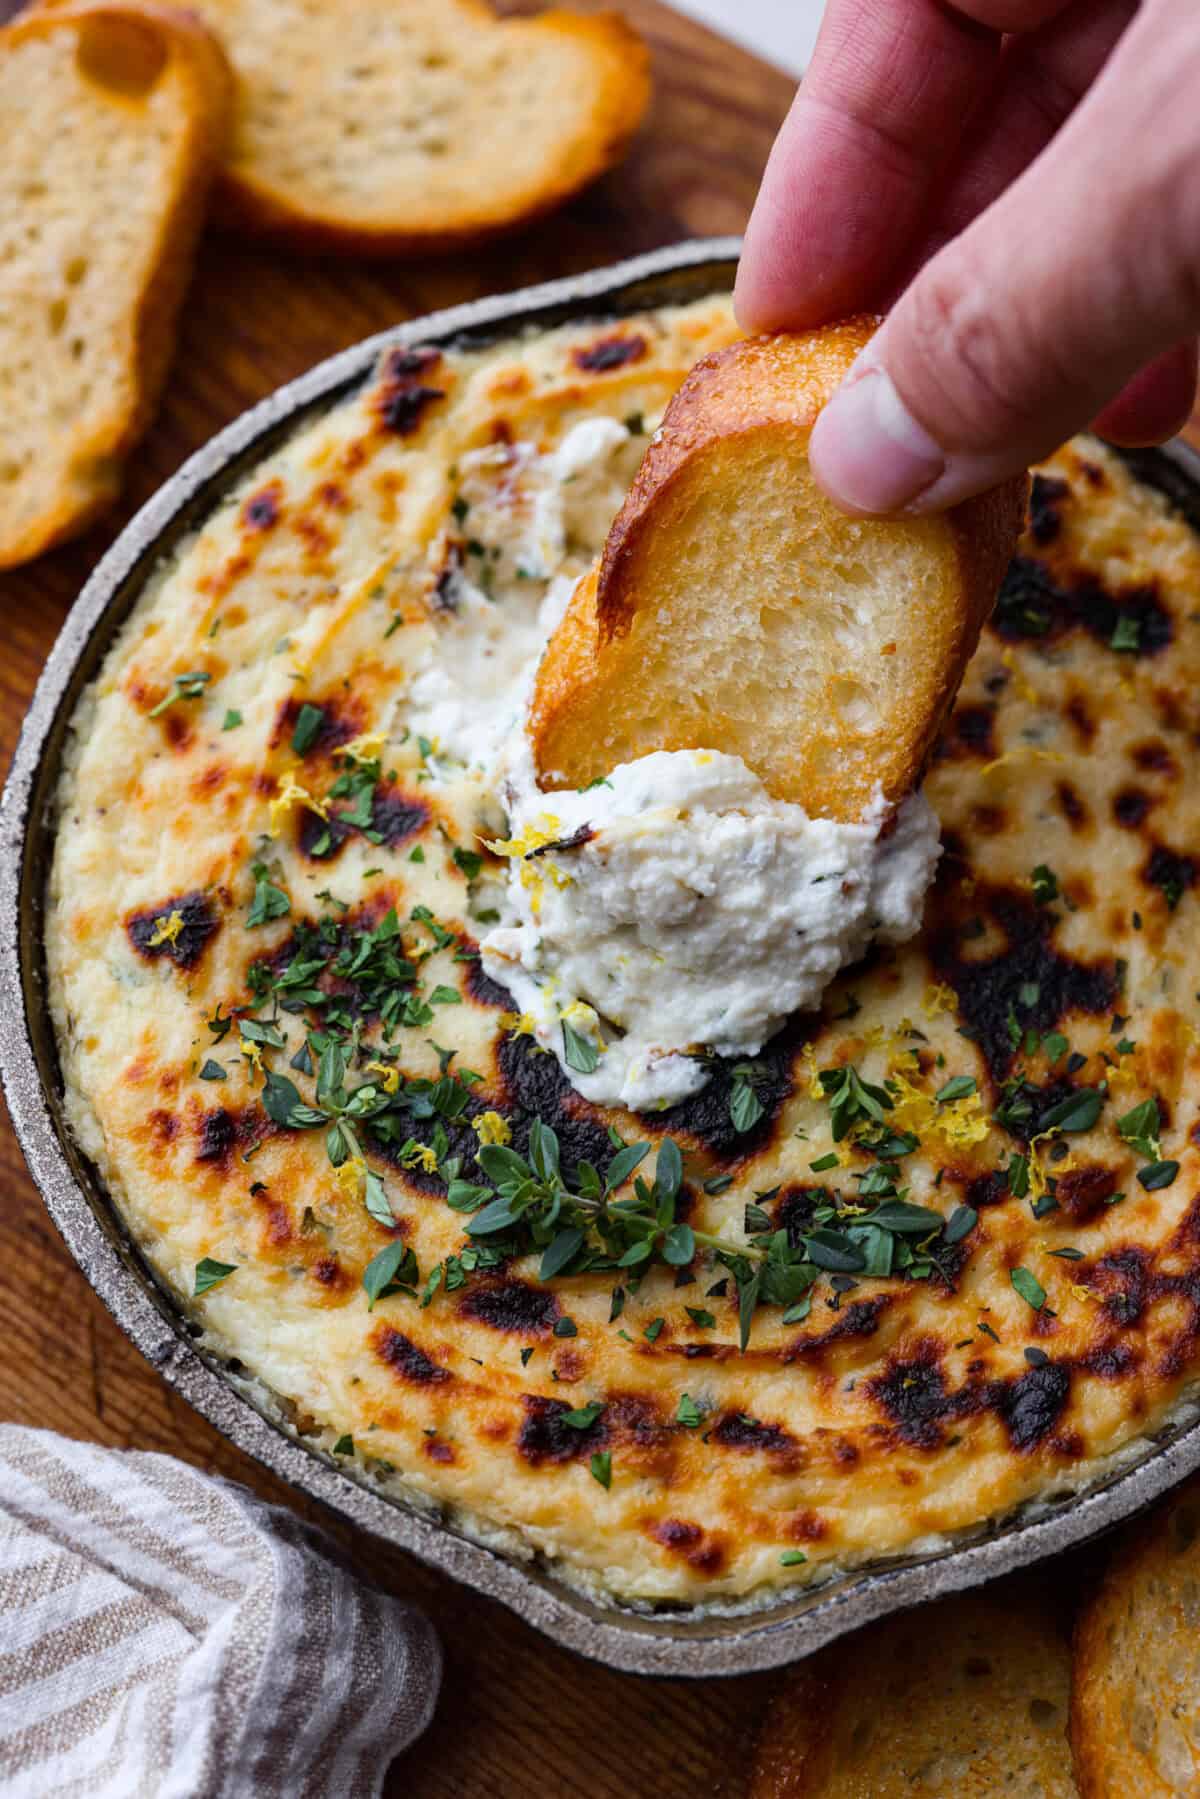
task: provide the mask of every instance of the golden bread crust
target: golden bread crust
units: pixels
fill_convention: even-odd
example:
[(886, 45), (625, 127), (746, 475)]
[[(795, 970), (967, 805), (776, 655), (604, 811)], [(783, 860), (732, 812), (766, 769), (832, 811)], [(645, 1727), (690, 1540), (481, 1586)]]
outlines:
[(217, 191), (218, 216), (231, 228), (306, 252), (393, 256), (445, 251), (508, 232), (552, 210), (620, 160), (648, 105), (651, 90), (648, 49), (636, 32), (617, 14), (580, 15), (555, 9), (530, 18), (500, 19), (480, 0), (404, 0), (404, 4), (370, 7), (329, 0), (198, 0), (200, 13), (225, 43), (239, 80), (233, 146)]
[(786, 1673), (764, 1721), (747, 1799), (990, 1799), (1002, 1793), (1017, 1799), (1075, 1799), (1066, 1729), (1070, 1687), (1070, 1647), (1056, 1585), (1040, 1575), (1003, 1580), (982, 1591), (951, 1597), (867, 1627)]
[(1084, 1799), (1112, 1799), (1126, 1794), (1143, 1799), (1180, 1799), (1195, 1792), (1200, 1781), (1200, 1732), (1196, 1725), (1200, 1656), (1197, 1647), (1197, 1584), (1200, 1580), (1200, 1483), (1193, 1479), (1128, 1532), (1079, 1618), (1076, 1631), (1071, 1706), (1071, 1737), (1077, 1782)]
[[(16, 566), (82, 530), (117, 497), (127, 455), (147, 428), (159, 398), (175, 343), (178, 315), (190, 278), (211, 184), (227, 138), (232, 80), (219, 44), (192, 14), (168, 7), (115, 0), (84, 0), (24, 14), (0, 34), (0, 61), (18, 77), (27, 54), (72, 39), (79, 86), (87, 86), (95, 107), (117, 113), (111, 128), (127, 137), (141, 180), (156, 197), (129, 213), (134, 219), (122, 241), (122, 262), (99, 297), (90, 296), (83, 275), (78, 293), (48, 294), (51, 323), (45, 349), (67, 328), (78, 331), (79, 352), (69, 366), (44, 358), (40, 378), (66, 407), (86, 379), (95, 395), (94, 403), (40, 430), (31, 419), (28, 472), (0, 497), (0, 567)], [(45, 228), (52, 232), (58, 208), (71, 216), (70, 240), (76, 263), (101, 261), (104, 242), (122, 234), (113, 225), (122, 195), (99, 190), (90, 170), (66, 169), (60, 159), (46, 175)], [(25, 320), (0, 350), (0, 381), (17, 383), (19, 368), (37, 348), (37, 328)], [(21, 111), (20, 132), (38, 131), (23, 78), (0, 101)], [(38, 72), (55, 95), (72, 76), (62, 69)], [(140, 65), (162, 66), (143, 93)], [(71, 176), (69, 188), (54, 179), (64, 173)], [(44, 130), (56, 127), (42, 114)]]
[[(879, 788), (893, 804), (916, 787), (991, 607), (1023, 522), (1028, 483), (1024, 476), (932, 520), (850, 521), (819, 494), (807, 471), (807, 442), (816, 418), (871, 335), (876, 321), (861, 316), (812, 332), (745, 340), (698, 363), (672, 403), (606, 543), (598, 574), (577, 597), (539, 672), (530, 717), (535, 756), (543, 787), (583, 787), (621, 761), (659, 749), (715, 749), (742, 755), (776, 797), (796, 801), (812, 813), (846, 819), (860, 818)], [(914, 602), (908, 617), (863, 586), (863, 560), (870, 555), (880, 579)], [(790, 476), (773, 513), (755, 502), (765, 485), (786, 469)]]

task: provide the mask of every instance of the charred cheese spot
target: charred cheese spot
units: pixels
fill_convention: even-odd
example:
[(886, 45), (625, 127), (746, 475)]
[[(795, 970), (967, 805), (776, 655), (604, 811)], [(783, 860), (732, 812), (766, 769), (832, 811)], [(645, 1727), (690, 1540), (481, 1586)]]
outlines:
[(796, 1439), (778, 1424), (763, 1422), (743, 1412), (725, 1412), (711, 1429), (711, 1440), (724, 1448), (742, 1451), (788, 1452), (796, 1448)]
[(1169, 909), (1173, 911), (1183, 896), (1197, 883), (1197, 863), (1191, 855), (1178, 852), (1161, 843), (1155, 845), (1140, 872), (1141, 880), (1162, 893)]
[(529, 1337), (544, 1337), (550, 1333), (561, 1314), (561, 1305), (556, 1295), (548, 1288), (517, 1280), (496, 1279), (478, 1282), (470, 1286), (459, 1300), (458, 1309), (462, 1316), (498, 1331), (509, 1332)]
[(1068, 699), (1065, 706), (1066, 716), (1072, 727), (1078, 741), (1082, 747), (1089, 747), (1095, 739), (1097, 728), (1097, 721), (1082, 693), (1074, 693)]
[[(1008, 1021), (1022, 994), (1036, 991), (1036, 1001), (1021, 1008), (1022, 1025), (1045, 1033), (1077, 1012), (1098, 1015), (1114, 1010), (1118, 991), (1111, 961), (1089, 962), (1062, 952), (1055, 946), (1053, 909), (1039, 905), (1016, 889), (976, 887), (967, 900), (971, 913), (937, 919), (931, 932), (930, 953), (937, 980), (948, 984), (957, 996), (960, 1016), (983, 1053), (994, 1076), (1003, 1080), (1016, 1058)], [(995, 954), (973, 955), (972, 921), (982, 915), (993, 925), (1004, 946)]]
[(174, 1114), (157, 1108), (150, 1113), (149, 1122), (159, 1141), (165, 1145), (171, 1142), (178, 1136), (181, 1126), (179, 1118)]
[(693, 1569), (705, 1575), (713, 1575), (719, 1571), (724, 1561), (724, 1552), (719, 1538), (708, 1533), (698, 1524), (678, 1518), (671, 1517), (648, 1524), (647, 1531), (651, 1538), (673, 1554), (682, 1556)]
[(1138, 769), (1145, 773), (1157, 773), (1173, 776), (1178, 776), (1178, 766), (1167, 745), (1159, 739), (1151, 739), (1134, 746), (1130, 752), (1131, 757)]
[(1053, 1432), (1066, 1406), (1070, 1394), (1071, 1376), (1068, 1368), (1052, 1360), (1032, 1368), (1003, 1387), (998, 1408), (1014, 1448), (1019, 1451), (1032, 1451)]
[(431, 1359), (424, 1351), (407, 1336), (385, 1324), (376, 1331), (373, 1345), (377, 1356), (403, 1382), (416, 1386), (426, 1386), (449, 1383), (454, 1379), (450, 1371)]
[(1175, 462), (1153, 450), (1114, 447), (1115, 453), (1141, 484), (1149, 487), (1166, 499), (1172, 511), (1200, 535), (1200, 498), (1195, 484)]
[(754, 1058), (756, 1068), (755, 1093), (763, 1109), (762, 1117), (747, 1131), (739, 1133), (734, 1124), (731, 1106), (735, 1069), (743, 1058), (717, 1058), (712, 1064), (709, 1083), (697, 1093), (661, 1113), (643, 1115), (645, 1124), (669, 1135), (689, 1137), (699, 1142), (715, 1157), (733, 1165), (761, 1148), (772, 1135), (781, 1108), (795, 1090), (794, 1062), (806, 1038), (805, 1020), (791, 1023)]
[(1091, 814), (1086, 803), (1075, 786), (1065, 779), (1056, 782), (1056, 797), (1063, 815), (1073, 831), (1084, 832), (1092, 823)]
[(1153, 797), (1137, 787), (1125, 787), (1115, 794), (1112, 805), (1113, 816), (1118, 825), (1127, 829), (1137, 829), (1144, 822), (1154, 803)]
[(524, 1414), (517, 1442), (518, 1453), (533, 1467), (572, 1461), (595, 1450), (602, 1438), (602, 1428), (599, 1420), (581, 1429), (563, 1421), (574, 1408), (564, 1401), (528, 1394), (521, 1396)]
[(647, 354), (647, 339), (642, 334), (614, 334), (599, 339), (590, 345), (576, 350), (573, 359), (576, 367), (585, 372), (601, 373), (610, 371), (640, 360)]
[[(417, 836), (428, 826), (432, 815), (430, 806), (421, 798), (407, 793), (397, 784), (380, 783), (372, 795), (369, 840), (389, 849), (397, 849)], [(329, 806), (327, 818), (306, 807), (299, 809), (295, 826), (297, 847), (306, 858), (323, 863), (335, 860), (350, 837), (364, 834), (361, 827), (347, 822), (347, 814), (353, 811), (353, 806)]]
[(539, 1049), (529, 1037), (508, 1032), (501, 1041), (496, 1059), (508, 1102), (499, 1109), (513, 1116), (513, 1147), (522, 1155), (526, 1154), (531, 1123), (536, 1116), (552, 1126), (559, 1137), (564, 1170), (573, 1179), (580, 1159), (589, 1161), (596, 1167), (605, 1167), (612, 1156), (612, 1146), (600, 1114), (573, 1090), (554, 1055)]
[(195, 735), (189, 718), (179, 710), (169, 710), (162, 715), (160, 720), (163, 734), (172, 750), (181, 755), (194, 741)]
[(445, 396), (446, 389), (431, 384), (423, 378), (433, 373), (442, 361), (441, 352), (432, 346), (395, 349), (386, 358), (376, 394), (376, 411), (384, 430), (406, 437), (416, 431), (428, 407)]
[(1057, 1176), (1054, 1192), (1060, 1211), (1074, 1223), (1088, 1222), (1104, 1209), (1107, 1202), (1117, 1190), (1118, 1176), (1117, 1171), (1099, 1164), (1091, 1164), (1074, 1168)]
[(876, 1333), (885, 1312), (891, 1302), (887, 1295), (879, 1295), (870, 1299), (857, 1300), (841, 1310), (835, 1322), (823, 1332), (794, 1339), (780, 1350), (779, 1357), (785, 1364), (797, 1361), (816, 1362), (822, 1360), (830, 1349), (847, 1342), (869, 1338)]
[[(485, 973), (477, 955), (466, 964), (465, 988), (467, 996), (481, 1006), (508, 1012), (515, 1010), (515, 1003), (509, 991)], [(473, 941), (464, 937), (463, 942), (464, 949), (478, 949)]]
[(206, 892), (194, 891), (169, 898), (156, 906), (137, 910), (126, 915), (125, 926), (130, 942), (139, 955), (149, 961), (165, 957), (182, 970), (191, 971), (197, 967), (220, 922), (212, 899)]
[(985, 761), (993, 760), (998, 753), (994, 735), (996, 711), (995, 706), (980, 704), (964, 704), (955, 709), (944, 732), (937, 754), (943, 758), (961, 759), (978, 758)]
[(1051, 640), (1081, 628), (1099, 643), (1110, 647), (1120, 621), (1134, 637), (1134, 643), (1120, 654), (1132, 658), (1146, 658), (1163, 652), (1173, 639), (1172, 619), (1154, 586), (1144, 585), (1109, 592), (1093, 574), (1081, 569), (1070, 583), (1062, 583), (1045, 563), (1020, 554), (1014, 558), (1003, 580), (991, 622), (992, 629), (1006, 641)]
[(362, 706), (354, 700), (328, 696), (315, 696), (306, 700), (293, 695), (285, 699), (278, 709), (270, 740), (271, 748), (283, 746), (292, 752), (292, 740), (301, 711), (307, 705), (320, 713), (320, 722), (304, 750), (300, 752), (303, 761), (330, 756), (342, 746), (364, 732), (366, 721)]
[(1036, 474), (1032, 480), (1029, 510), (1029, 530), (1034, 540), (1040, 545), (1048, 545), (1060, 536), (1062, 525), (1061, 509), (1063, 502), (1070, 498), (1070, 484), (1062, 478)]
[(406, 843), (421, 832), (430, 821), (431, 813), (429, 806), (422, 799), (407, 793), (396, 784), (390, 784), (376, 789), (372, 807), (372, 829), (386, 847), (394, 849)]
[(249, 531), (264, 532), (271, 530), (280, 521), (283, 492), (283, 482), (277, 478), (270, 481), (247, 498), (242, 507), (241, 522)]

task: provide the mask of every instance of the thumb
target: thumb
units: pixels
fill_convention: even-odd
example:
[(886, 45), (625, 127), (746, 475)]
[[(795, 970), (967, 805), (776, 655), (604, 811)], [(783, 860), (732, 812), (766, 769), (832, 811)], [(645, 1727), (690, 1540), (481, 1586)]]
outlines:
[[(1143, 12), (1082, 107), (1030, 170), (917, 275), (818, 420), (809, 447), (814, 476), (833, 499), (851, 513), (931, 512), (990, 486), (1043, 457), (1110, 404), (1137, 372), (1200, 330), (1200, 123), (1192, 74), (1200, 57), (1200, 22), (1190, 1), (1171, 0)], [(1159, 366), (1155, 415), (1173, 423), (1188, 409), (1193, 362), (1176, 351)], [(1175, 383), (1174, 395), (1161, 393), (1164, 370)], [(1180, 37), (1191, 37), (1195, 56), (1184, 55)]]

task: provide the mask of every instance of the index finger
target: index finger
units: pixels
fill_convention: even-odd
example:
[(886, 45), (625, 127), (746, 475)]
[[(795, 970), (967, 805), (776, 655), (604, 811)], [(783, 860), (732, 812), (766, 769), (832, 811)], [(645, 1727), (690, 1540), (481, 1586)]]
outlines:
[(736, 293), (739, 320), (750, 330), (808, 326), (868, 305), (917, 231), (933, 187), (959, 142), (963, 129), (999, 66), (1003, 29), (1032, 25), (1062, 9), (1067, 0), (962, 0), (954, 7), (937, 0), (831, 0), (809, 70), (773, 149), (747, 232)]

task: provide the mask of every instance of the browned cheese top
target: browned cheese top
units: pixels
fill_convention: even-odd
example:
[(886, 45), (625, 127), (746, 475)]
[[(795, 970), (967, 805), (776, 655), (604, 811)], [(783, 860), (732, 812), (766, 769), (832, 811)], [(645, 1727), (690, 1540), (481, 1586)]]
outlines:
[[(920, 938), (845, 973), (817, 1016), (799, 1018), (746, 1069), (719, 1065), (702, 1094), (654, 1117), (601, 1112), (579, 1097), (477, 964), (497, 864), (482, 842), (502, 825), (491, 799), (404, 722), (413, 669), (452, 637), (460, 574), (527, 621), (548, 580), (588, 567), (665, 403), (693, 361), (736, 335), (725, 297), (470, 351), (392, 351), (363, 391), (274, 450), (154, 576), (77, 713), (61, 785), (46, 944), (70, 1120), (150, 1262), (221, 1354), (264, 1383), (308, 1442), (381, 1491), (424, 1496), (474, 1532), (623, 1598), (695, 1601), (743, 1596), (928, 1543), (1090, 1479), (1161, 1424), (1193, 1377), (1200, 1315), (1200, 931), (1200, 534), (1195, 499), (1161, 491), (1092, 439), (1069, 445), (1036, 476), (1030, 521), (926, 782), (945, 847)], [(479, 1258), (447, 1182), (484, 1183), (475, 1154), (490, 1141), (526, 1154), (536, 1119), (556, 1132), (565, 1173), (611, 1164), (617, 1143), (675, 1141), (684, 1156), (678, 1218), (738, 1250), (751, 1226), (804, 1238), (853, 1221), (884, 1130), (895, 1139), (896, 1193), (953, 1221), (886, 1277), (820, 1267), (799, 1315), (759, 1304), (740, 1350), (737, 1282), (708, 1246), (689, 1265), (539, 1278), (537, 1257)], [(513, 524), (529, 525), (529, 472), (582, 418), (624, 421), (629, 442), (564, 526), (551, 568), (514, 565)], [(321, 1114), (314, 1072), (323, 1040), (349, 1034), (345, 1089), (373, 1080), (390, 1102), (331, 1157), (325, 1121), (279, 1122), (279, 1093)], [(846, 1066), (889, 1101), (883, 1126), (853, 1105), (836, 1142), (830, 1095)], [(368, 1298), (363, 1270), (394, 1242), (405, 1290)], [(408, 965), (385, 1017), (387, 956)]]

